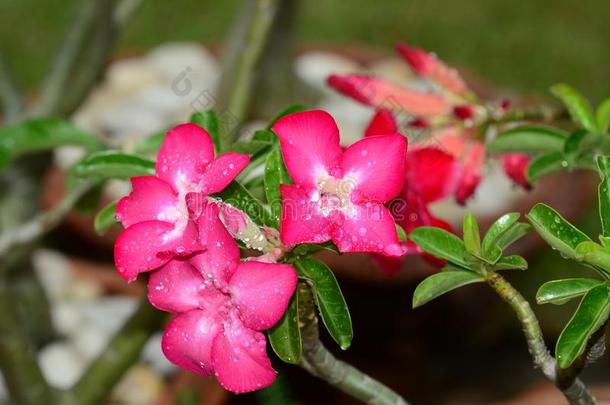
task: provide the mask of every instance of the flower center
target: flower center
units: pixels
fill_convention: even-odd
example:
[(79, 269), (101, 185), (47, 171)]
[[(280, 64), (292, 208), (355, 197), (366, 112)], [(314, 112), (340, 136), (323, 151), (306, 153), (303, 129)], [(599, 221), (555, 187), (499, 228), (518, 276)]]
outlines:
[(186, 194), (193, 192), (199, 192), (201, 188), (200, 185), (190, 183), (185, 175), (179, 172), (176, 178), (175, 184), (178, 190), (178, 194), (176, 204), (167, 208), (158, 215), (157, 219), (174, 223), (174, 229), (163, 237), (165, 241), (172, 240), (182, 235), (188, 224), (189, 218), (189, 213), (186, 198)]
[(317, 189), (311, 197), (311, 200), (317, 204), (320, 211), (324, 216), (329, 216), (336, 211), (340, 211), (348, 215), (355, 213), (355, 208), (351, 201), (351, 194), (356, 185), (356, 180), (354, 176), (349, 174), (340, 179), (338, 179), (326, 173), (321, 173), (317, 176), (316, 183)]

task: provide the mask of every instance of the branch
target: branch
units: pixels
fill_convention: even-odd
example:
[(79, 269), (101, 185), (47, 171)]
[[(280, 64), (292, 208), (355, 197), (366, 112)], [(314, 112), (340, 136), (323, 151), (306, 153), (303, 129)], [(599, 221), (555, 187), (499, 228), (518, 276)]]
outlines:
[(25, 337), (15, 313), (15, 306), (6, 281), (5, 277), (0, 277), (0, 307), (2, 311), (0, 315), (0, 368), (10, 394), (16, 403), (26, 405), (53, 404), (56, 394), (52, 388), (47, 384), (37, 363), (34, 348), (29, 344), (29, 340)]
[(368, 404), (377, 405), (408, 405), (405, 400), (392, 390), (383, 384), (345, 362), (335, 358), (319, 340), (318, 322), (310, 289), (307, 285), (299, 284), (299, 321), (302, 326), (301, 330), (303, 341), (303, 352), (302, 367), (314, 376), (322, 379), (346, 393)]
[(0, 55), (0, 98), (3, 109), (5, 122), (9, 122), (14, 120), (19, 116), (22, 111), (22, 105), (21, 98), (18, 91), (9, 68), (1, 53)]
[(61, 402), (62, 405), (91, 405), (103, 403), (112, 388), (124, 374), (139, 358), (141, 351), (150, 338), (161, 326), (164, 314), (152, 307), (144, 296), (141, 301), (136, 311), (117, 334), (113, 338), (101, 355), (91, 364), (79, 382), (70, 391), (66, 393)]
[(235, 23), (233, 36), (223, 62), (224, 66), (222, 78), (218, 90), (219, 105), (217, 109), (227, 119), (223, 120), (223, 141), (225, 145), (230, 143), (236, 138), (238, 128), (246, 118), (250, 104), (256, 75), (258, 69), (267, 44), (273, 23), (276, 17), (281, 0), (245, 0), (242, 14)]
[(558, 374), (556, 360), (550, 354), (544, 341), (541, 329), (536, 316), (528, 303), (520, 293), (498, 273), (493, 272), (487, 276), (486, 281), (504, 301), (508, 303), (516, 314), (522, 325), (530, 353), (536, 366), (540, 368), (546, 378), (560, 389), (570, 404), (575, 405), (591, 405), (595, 404), (595, 400), (582, 381), (575, 375), (570, 383), (566, 384), (561, 382)]
[(10, 229), (0, 234), (0, 257), (4, 256), (10, 249), (17, 245), (28, 243), (42, 236), (46, 233), (55, 228), (81, 197), (89, 191), (93, 185), (89, 182), (85, 182), (69, 191), (57, 205), (46, 212), (40, 214), (29, 221), (12, 229)]

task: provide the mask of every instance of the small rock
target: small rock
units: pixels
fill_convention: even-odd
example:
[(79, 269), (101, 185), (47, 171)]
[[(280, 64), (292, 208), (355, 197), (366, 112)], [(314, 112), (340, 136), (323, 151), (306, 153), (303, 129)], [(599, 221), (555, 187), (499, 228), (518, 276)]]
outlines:
[(34, 252), (32, 259), (35, 271), (48, 297), (53, 302), (65, 297), (67, 290), (72, 278), (72, 268), (68, 258), (59, 252), (47, 249), (39, 249)]
[(335, 91), (327, 87), (326, 80), (332, 74), (344, 74), (357, 73), (363, 70), (357, 63), (350, 59), (330, 52), (312, 51), (303, 54), (297, 57), (294, 63), (296, 75), (307, 84), (327, 94)]
[(43, 375), (50, 385), (60, 389), (67, 389), (76, 383), (86, 368), (86, 361), (70, 346), (64, 342), (55, 342), (44, 347), (38, 355), (38, 359)]
[(137, 299), (125, 296), (113, 296), (109, 297), (104, 297), (82, 304), (83, 317), (85, 321), (95, 324), (108, 334), (112, 334), (116, 333), (128, 318), (135, 310), (137, 303)]
[(81, 326), (72, 337), (73, 348), (84, 358), (90, 361), (96, 358), (105, 349), (111, 338), (111, 335), (104, 331), (103, 329), (96, 325), (91, 323), (83, 323)]
[(135, 365), (126, 374), (112, 392), (110, 402), (114, 403), (134, 405), (147, 405), (156, 403), (164, 388), (164, 384), (163, 379), (150, 368), (143, 365)]
[(143, 350), (142, 355), (142, 360), (147, 363), (149, 363), (152, 368), (162, 375), (169, 375), (174, 373), (177, 367), (169, 361), (163, 353), (161, 347), (162, 333), (157, 333), (150, 338)]

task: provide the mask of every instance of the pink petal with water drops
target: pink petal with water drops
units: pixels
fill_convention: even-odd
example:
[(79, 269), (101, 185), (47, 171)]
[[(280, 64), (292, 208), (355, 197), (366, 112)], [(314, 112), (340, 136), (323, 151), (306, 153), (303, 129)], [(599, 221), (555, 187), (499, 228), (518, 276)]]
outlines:
[(295, 183), (310, 187), (314, 187), (316, 183), (316, 173), (322, 171), (330, 174), (337, 166), (342, 152), (339, 142), (339, 130), (333, 118), (327, 112), (316, 110), (290, 114), (283, 117), (274, 124), (273, 131), (279, 136), (283, 158), (290, 176)]
[(451, 106), (443, 96), (439, 94), (414, 90), (404, 87), (381, 78), (357, 74), (338, 76), (336, 75), (331, 75), (328, 80), (328, 84), (338, 91), (364, 104), (373, 106), (377, 108), (385, 108), (394, 111), (405, 111), (416, 116), (433, 116), (446, 114), (451, 111)]
[(174, 259), (156, 271), (151, 274), (148, 283), (148, 298), (151, 304), (157, 308), (163, 311), (174, 313), (186, 312), (199, 307), (202, 297), (202, 291), (205, 286), (203, 276), (186, 260), (180, 260)]
[(191, 123), (178, 125), (168, 132), (158, 154), (156, 164), (156, 175), (173, 186), (175, 191), (180, 191), (179, 188), (183, 183), (192, 184), (198, 183), (201, 179), (202, 174), (207, 166), (214, 159), (214, 150), (213, 143), (208, 133), (203, 128)]
[(365, 131), (365, 136), (385, 135), (394, 134), (398, 132), (398, 126), (396, 121), (391, 111), (387, 109), (381, 108), (376, 110), (376, 112)]
[(205, 170), (203, 177), (203, 185), (202, 192), (209, 194), (220, 192), (247, 166), (250, 160), (248, 155), (237, 153), (225, 153), (214, 160)]
[(251, 261), (240, 264), (230, 281), (229, 289), (234, 303), (239, 311), (240, 318), (246, 327), (256, 330), (263, 330), (271, 328), (280, 320), (296, 287), (297, 275), (293, 267), (286, 264), (275, 264)]
[(160, 219), (159, 217), (164, 211), (173, 209), (177, 203), (177, 195), (169, 184), (159, 178), (152, 176), (142, 176), (131, 178), (132, 190), (129, 195), (122, 198), (117, 205), (116, 210), (116, 216), (119, 221), (126, 228), (136, 223)]
[(130, 282), (135, 280), (139, 273), (146, 272), (158, 268), (176, 256), (187, 255), (203, 248), (199, 242), (196, 228), (193, 222), (189, 222), (182, 235), (173, 236), (174, 231), (174, 224), (158, 221), (144, 221), (131, 226), (122, 232), (115, 242), (114, 254), (115, 264), (120, 275)]
[(345, 215), (343, 221), (333, 228), (332, 239), (335, 244), (341, 252), (371, 252), (380, 253), (390, 256), (402, 256), (405, 252), (398, 239), (395, 222), (390, 212), (386, 207), (379, 203), (368, 202), (361, 205), (354, 205), (355, 213), (351, 216)]
[(199, 232), (201, 243), (207, 247), (205, 251), (192, 257), (190, 260), (193, 265), (204, 277), (212, 280), (220, 285), (226, 285), (239, 263), (239, 249), (236, 243), (222, 223), (219, 218), (219, 207), (214, 203), (208, 203), (203, 209), (202, 213), (198, 220)]
[(215, 374), (220, 384), (226, 389), (235, 393), (245, 393), (265, 388), (274, 382), (276, 374), (266, 353), (266, 337), (261, 333), (245, 327), (239, 319), (234, 316), (232, 320), (225, 323), (224, 332), (217, 335), (213, 345), (212, 357)]
[(280, 185), (280, 189), (282, 198), (282, 207), (280, 225), (280, 234), (283, 244), (287, 246), (293, 246), (300, 243), (321, 243), (330, 240), (330, 220), (321, 213), (318, 207), (301, 187), (294, 185)]
[(206, 376), (210, 375), (213, 371), (212, 351), (214, 341), (222, 332), (222, 319), (218, 317), (216, 313), (193, 310), (178, 315), (169, 323), (163, 336), (161, 345), (164, 355), (174, 364), (191, 372)]
[(369, 200), (379, 202), (386, 202), (397, 195), (403, 187), (405, 178), (405, 163), (407, 147), (407, 141), (405, 137), (397, 135), (383, 135), (363, 138), (347, 148), (342, 157), (342, 166), (344, 173), (344, 179), (354, 178), (354, 188), (352, 192), (352, 201), (358, 202), (364, 200)]

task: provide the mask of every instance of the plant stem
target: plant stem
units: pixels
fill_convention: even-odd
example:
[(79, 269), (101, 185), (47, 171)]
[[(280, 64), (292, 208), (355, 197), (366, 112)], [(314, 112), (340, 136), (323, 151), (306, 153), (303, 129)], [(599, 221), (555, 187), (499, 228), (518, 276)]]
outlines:
[(22, 102), (8, 65), (0, 53), (0, 98), (3, 109), (5, 122), (10, 122), (16, 119), (22, 111)]
[(558, 376), (556, 359), (549, 352), (544, 341), (541, 329), (537, 318), (527, 300), (507, 281), (497, 273), (493, 272), (486, 275), (486, 281), (504, 301), (508, 303), (516, 314), (522, 325), (530, 353), (536, 366), (540, 368), (545, 377), (560, 389), (570, 404), (575, 405), (591, 405), (596, 403), (594, 398), (583, 383), (577, 376), (573, 376), (572, 382), (567, 384), (560, 384)]
[(10, 249), (17, 245), (29, 243), (42, 236), (49, 231), (56, 227), (81, 197), (89, 191), (93, 185), (91, 182), (84, 182), (70, 190), (57, 205), (46, 212), (39, 214), (31, 220), (12, 229), (10, 229), (0, 234), (0, 257), (4, 256)]
[(319, 339), (318, 319), (315, 313), (315, 307), (309, 285), (299, 283), (299, 317), (303, 342), (303, 352), (302, 367), (313, 375), (324, 380), (344, 392), (368, 404), (381, 405), (407, 405), (406, 401), (391, 389), (345, 362), (337, 359), (326, 349)]
[(56, 393), (46, 382), (37, 363), (35, 352), (20, 325), (15, 310), (15, 306), (5, 277), (0, 275), (0, 307), (2, 311), (0, 318), (0, 369), (11, 397), (17, 404), (28, 405), (50, 404), (55, 403)]
[(93, 362), (78, 383), (68, 392), (64, 396), (61, 402), (62, 405), (87, 405), (102, 404), (113, 387), (128, 369), (139, 359), (140, 353), (152, 334), (160, 329), (164, 314), (151, 306), (144, 297), (135, 312), (121, 329), (113, 338), (101, 355)]
[(260, 64), (281, 0), (244, 0), (243, 13), (236, 21), (233, 34), (223, 62), (224, 66), (222, 78), (218, 90), (218, 110), (222, 118), (222, 141), (224, 145), (230, 144), (237, 136), (239, 127), (246, 118), (250, 105), (256, 74)]

